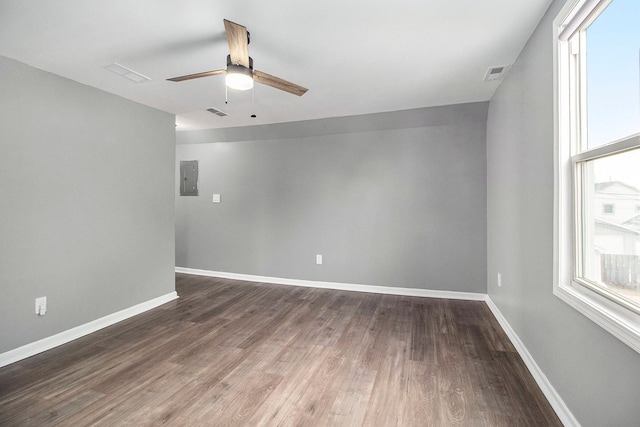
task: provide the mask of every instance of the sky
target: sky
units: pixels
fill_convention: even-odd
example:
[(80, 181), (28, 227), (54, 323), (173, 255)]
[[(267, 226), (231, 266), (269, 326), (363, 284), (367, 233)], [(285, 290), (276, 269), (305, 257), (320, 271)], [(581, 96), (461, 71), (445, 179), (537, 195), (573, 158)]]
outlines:
[[(587, 30), (587, 95), (589, 148), (595, 147), (640, 132), (640, 0), (614, 0)], [(602, 161), (596, 176), (596, 181), (622, 180), (640, 188), (640, 153), (632, 156), (616, 156), (609, 161)]]

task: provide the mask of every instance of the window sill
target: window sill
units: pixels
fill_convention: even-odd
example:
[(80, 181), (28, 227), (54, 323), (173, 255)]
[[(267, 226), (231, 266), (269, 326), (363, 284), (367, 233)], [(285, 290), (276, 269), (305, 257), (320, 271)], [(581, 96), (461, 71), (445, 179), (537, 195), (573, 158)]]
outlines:
[(598, 294), (576, 283), (571, 283), (570, 285), (558, 286), (554, 286), (554, 294), (566, 303), (622, 341), (637, 352), (640, 353), (640, 322), (637, 314), (626, 309)]

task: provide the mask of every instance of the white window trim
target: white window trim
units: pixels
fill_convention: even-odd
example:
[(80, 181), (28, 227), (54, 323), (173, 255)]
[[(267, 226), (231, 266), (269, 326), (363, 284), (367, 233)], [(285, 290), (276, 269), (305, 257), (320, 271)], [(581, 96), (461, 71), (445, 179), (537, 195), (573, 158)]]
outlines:
[[(573, 243), (574, 239), (573, 200), (574, 192), (572, 176), (573, 170), (571, 159), (570, 132), (570, 123), (575, 123), (571, 116), (570, 99), (565, 90), (561, 91), (561, 82), (566, 82), (569, 77), (569, 61), (564, 61), (568, 56), (569, 42), (559, 42), (560, 26), (572, 13), (577, 17), (576, 10), (594, 9), (610, 0), (568, 0), (554, 21), (553, 28), (553, 74), (554, 110), (554, 256), (554, 276), (553, 293), (559, 298), (622, 341), (640, 354), (640, 315), (628, 309), (573, 279), (574, 275)], [(583, 13), (584, 17), (591, 13)]]

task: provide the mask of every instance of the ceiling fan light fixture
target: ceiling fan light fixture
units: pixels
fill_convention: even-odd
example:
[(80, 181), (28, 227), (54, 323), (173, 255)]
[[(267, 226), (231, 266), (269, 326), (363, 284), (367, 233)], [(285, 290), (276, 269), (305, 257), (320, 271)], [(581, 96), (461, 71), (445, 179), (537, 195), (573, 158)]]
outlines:
[(253, 88), (253, 76), (252, 71), (248, 68), (244, 67), (240, 65), (231, 64), (227, 66), (226, 76), (225, 80), (226, 86), (232, 89), (245, 91)]

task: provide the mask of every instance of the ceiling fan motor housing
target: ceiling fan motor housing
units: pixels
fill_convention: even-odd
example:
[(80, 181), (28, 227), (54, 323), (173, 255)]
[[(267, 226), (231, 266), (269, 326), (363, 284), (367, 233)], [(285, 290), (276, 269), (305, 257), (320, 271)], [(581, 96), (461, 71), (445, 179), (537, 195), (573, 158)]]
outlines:
[[(238, 64), (234, 64), (231, 60), (231, 56), (227, 54), (227, 69), (229, 72), (229, 67), (237, 67), (243, 69), (247, 69), (247, 68), (243, 66)], [(250, 56), (249, 58), (249, 69), (252, 73), (253, 71), (253, 60)], [(237, 68), (233, 68), (234, 70)]]

